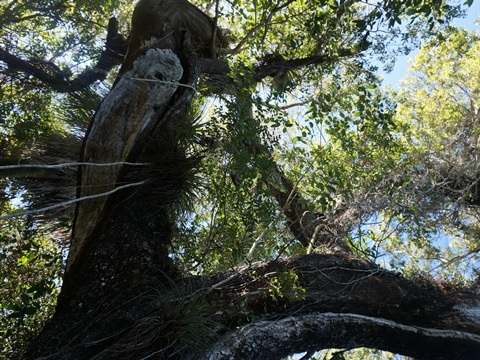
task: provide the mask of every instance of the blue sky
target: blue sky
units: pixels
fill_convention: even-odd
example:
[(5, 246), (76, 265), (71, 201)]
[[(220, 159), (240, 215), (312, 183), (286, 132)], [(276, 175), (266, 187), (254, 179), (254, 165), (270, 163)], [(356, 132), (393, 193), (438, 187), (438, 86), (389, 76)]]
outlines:
[[(408, 67), (411, 60), (415, 57), (419, 50), (414, 51), (407, 56), (402, 56), (398, 58), (395, 64), (393, 71), (387, 74), (383, 74), (384, 80), (384, 85), (397, 85), (399, 81), (403, 79), (407, 72)], [(472, 5), (467, 11), (467, 15), (465, 18), (457, 19), (453, 22), (454, 25), (461, 26), (467, 29), (472, 30), (480, 31), (480, 24), (474, 25), (478, 18), (480, 22), (480, 10), (479, 1), (477, 0)]]

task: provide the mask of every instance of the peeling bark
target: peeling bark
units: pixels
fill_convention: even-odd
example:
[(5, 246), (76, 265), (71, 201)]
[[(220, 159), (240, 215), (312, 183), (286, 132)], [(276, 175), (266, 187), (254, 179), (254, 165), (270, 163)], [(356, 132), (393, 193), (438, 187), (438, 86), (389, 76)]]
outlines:
[[(158, 196), (158, 180), (136, 174), (126, 166), (110, 167), (83, 167), (79, 175), (80, 197), (110, 192), (137, 176), (141, 187), (89, 200), (77, 206), (73, 242), (61, 294), (53, 319), (32, 343), (23, 358), (92, 359), (144, 358), (275, 359), (297, 352), (319, 350), (331, 347), (350, 348), (368, 346), (426, 359), (476, 359), (480, 351), (480, 298), (478, 293), (446, 288), (425, 279), (407, 279), (349, 255), (311, 255), (254, 264), (211, 276), (183, 276), (169, 257), (172, 227), (166, 196)], [(198, 82), (202, 62), (181, 57), (170, 49), (152, 48), (134, 62), (131, 70), (125, 72), (99, 109), (86, 138), (82, 160), (90, 162), (142, 162), (155, 155), (156, 143), (166, 141), (193, 97), (192, 87)], [(175, 341), (169, 341), (169, 335), (187, 336), (191, 315), (183, 312), (197, 296), (206, 304), (193, 318), (199, 323), (212, 324), (212, 331), (221, 338), (215, 344), (211, 338), (195, 338), (174, 352)], [(278, 171), (283, 188), (277, 195), (280, 204), (291, 206), (291, 219), (309, 220), (298, 231), (299, 237), (303, 232), (305, 244), (314, 235), (303, 229), (316, 223), (316, 214), (301, 215), (300, 196)], [(167, 155), (174, 155), (169, 165), (179, 172), (159, 171), (158, 177), (173, 188), (189, 168), (183, 153), (174, 144)], [(256, 80), (273, 75), (276, 64), (263, 64)], [(278, 280), (285, 274), (293, 274), (290, 284)], [(290, 66), (303, 66), (314, 59), (304, 59)], [(201, 348), (206, 344), (211, 346), (206, 354)], [(287, 200), (292, 193), (297, 203)], [(322, 56), (314, 61), (326, 61)]]
[[(95, 116), (90, 130), (85, 142), (82, 161), (95, 163), (108, 162), (136, 161), (158, 120), (158, 112), (165, 112), (173, 95), (179, 86), (179, 82), (183, 75), (183, 69), (177, 56), (170, 50), (150, 49), (142, 58), (134, 64), (133, 68), (123, 75), (101, 105)], [(77, 208), (73, 238), (67, 263), (67, 273), (87, 240), (104, 215), (104, 208), (109, 197), (105, 196), (81, 202)], [(119, 166), (102, 168), (84, 166), (81, 170), (79, 197), (83, 197), (110, 192), (122, 181), (121, 174), (124, 167)]]

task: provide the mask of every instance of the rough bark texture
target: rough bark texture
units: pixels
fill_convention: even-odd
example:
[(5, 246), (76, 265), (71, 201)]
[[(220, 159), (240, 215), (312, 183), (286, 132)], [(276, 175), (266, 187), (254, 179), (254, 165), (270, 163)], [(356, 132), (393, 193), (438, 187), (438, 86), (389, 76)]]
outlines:
[(260, 321), (242, 328), (223, 339), (213, 350), (208, 359), (280, 359), (295, 352), (314, 351), (323, 348), (344, 348), (349, 349), (361, 346), (387, 350), (418, 358), (441, 359), (474, 359), (478, 358), (480, 336), (456, 331), (431, 329), (414, 326), (407, 326), (381, 318), (345, 313), (321, 313), (312, 315), (294, 316), (274, 321)]
[[(171, 50), (150, 49), (144, 56), (133, 68), (123, 75), (101, 105), (97, 112), (85, 142), (82, 162), (96, 163), (136, 161), (158, 119), (158, 112), (165, 112), (171, 98), (179, 86), (179, 82), (183, 75), (183, 70), (179, 60)], [(85, 245), (86, 240), (103, 217), (108, 195), (81, 202), (77, 208), (74, 226), (74, 234), (67, 264), (67, 272), (81, 250)], [(110, 192), (122, 181), (120, 173), (125, 170), (120, 166), (104, 167), (94, 167), (84, 166), (81, 170), (81, 184), (95, 184), (95, 186), (80, 186), (79, 197), (85, 197)]]
[[(257, 321), (237, 328), (216, 345), (210, 354), (210, 359), (278, 359), (292, 353), (335, 347), (352, 348), (363, 346), (387, 350), (419, 358), (434, 359), (476, 359), (480, 353), (479, 312), (479, 298), (475, 293), (441, 288), (424, 279), (408, 280), (364, 262), (333, 255), (309, 255), (303, 257), (256, 265), (249, 269), (249, 274), (255, 274), (256, 281), (246, 279), (246, 275), (241, 282), (244, 286), (234, 298), (249, 305), (252, 309), (256, 307), (265, 309), (265, 315), (258, 314)], [(299, 283), (303, 285), (305, 292), (293, 301), (289, 300), (288, 291), (282, 298), (274, 300), (268, 296), (268, 279), (279, 275), (291, 269), (297, 274)]]
[[(326, 348), (368, 346), (426, 359), (477, 359), (480, 353), (480, 292), (444, 288), (427, 279), (406, 279), (340, 251), (337, 255), (316, 254), (249, 265), (224, 273), (200, 277), (182, 275), (169, 257), (171, 241), (171, 206), (183, 189), (194, 162), (186, 157), (180, 141), (171, 141), (193, 97), (201, 66), (193, 57), (182, 57), (171, 50), (152, 47), (139, 53), (146, 54), (134, 62), (131, 70), (125, 72), (100, 108), (87, 135), (83, 151), (84, 160), (99, 162), (134, 161), (150, 163), (149, 168), (82, 168), (79, 176), (80, 196), (89, 196), (118, 189), (125, 183), (139, 183), (136, 187), (121, 189), (108, 196), (90, 200), (77, 207), (72, 251), (55, 315), (24, 355), (23, 359), (164, 359), (277, 359), (296, 352), (319, 350)], [(285, 197), (295, 191), (290, 183), (278, 194), (279, 202), (287, 204)], [(305, 245), (311, 236), (299, 221), (298, 233), (308, 234)], [(270, 76), (267, 70), (271, 63), (257, 77)], [(291, 208), (295, 217), (300, 210)], [(156, 44), (165, 47), (164, 41)]]
[[(168, 205), (177, 198), (175, 192), (182, 189), (182, 176), (191, 169), (191, 164), (175, 142), (164, 141), (172, 136), (175, 123), (179, 123), (194, 93), (189, 87), (196, 83), (199, 74), (192, 65), (188, 74), (182, 78), (184, 87), (167, 79), (164, 83), (156, 81), (161, 76), (166, 79), (169, 74), (182, 74), (182, 68), (177, 57), (169, 50), (151, 49), (151, 55), (163, 54), (158, 64), (152, 64), (148, 54), (140, 59), (134, 69), (146, 69), (147, 73), (135, 75), (148, 80), (154, 77), (152, 82), (131, 80), (125, 88), (136, 91), (126, 91), (121, 82), (129, 78), (124, 76), (117, 85), (123, 97), (115, 97), (115, 88), (110, 99), (106, 99), (97, 113), (88, 135), (84, 149), (85, 154), (90, 154), (90, 161), (102, 162), (116, 156), (135, 161), (152, 163), (147, 171), (117, 168), (106, 170), (94, 168), (82, 169), (79, 179), (80, 188), (85, 189), (81, 196), (99, 191), (92, 184), (98, 184), (101, 192), (118, 187), (121, 181), (142, 183), (143, 185), (117, 192), (77, 207), (74, 238), (74, 252), (70, 254), (69, 267), (66, 272), (55, 315), (50, 323), (33, 343), (25, 358), (37, 358), (49, 354), (61, 359), (102, 358), (118, 358), (113, 354), (102, 354), (137, 322), (149, 314), (152, 288), (152, 282), (161, 281), (166, 277), (174, 278), (179, 274), (168, 257), (168, 249), (171, 243), (171, 223)], [(90, 139), (98, 139), (93, 144), (88, 144)], [(177, 172), (171, 170), (173, 163), (174, 169), (179, 167)], [(172, 65), (177, 67), (175, 71), (170, 70)], [(152, 154), (152, 149), (161, 153)]]
[(171, 48), (176, 54), (182, 54), (187, 47), (206, 58), (216, 55), (210, 53), (212, 49), (218, 49), (222, 46), (227, 46), (227, 41), (223, 36), (220, 29), (216, 28), (214, 21), (198, 8), (185, 0), (140, 0), (135, 7), (132, 19), (132, 31), (127, 53), (120, 74), (127, 70), (139, 55), (152, 44), (152, 40), (162, 47)]
[[(333, 347), (350, 348), (367, 346), (425, 359), (476, 359), (480, 351), (480, 310), (478, 294), (439, 287), (424, 279), (416, 281), (408, 280), (365, 262), (340, 256), (314, 254), (301, 257), (245, 266), (232, 272), (205, 277), (176, 278), (176, 289), (183, 287), (188, 295), (181, 297), (182, 305), (199, 295), (208, 305), (199, 318), (212, 326), (222, 337), (209, 352), (194, 352), (209, 339), (191, 343), (188, 352), (194, 358), (225, 359), (278, 359), (292, 353)], [(84, 358), (141, 358), (157, 352), (160, 359), (172, 354), (160, 333), (155, 339), (136, 339), (137, 343), (132, 344), (132, 335), (147, 332), (154, 320), (157, 327), (164, 327), (171, 315), (165, 314), (166, 303), (179, 301), (172, 298), (172, 289), (157, 285), (166, 281), (165, 275), (176, 276), (173, 264), (165, 262), (166, 250), (161, 244), (155, 249), (143, 248), (153, 263), (163, 268), (140, 268), (142, 253), (136, 258), (134, 245), (139, 236), (141, 242), (148, 241), (150, 228), (134, 236), (139, 229), (127, 225), (121, 229), (110, 228), (108, 239), (101, 239), (104, 252), (104, 264), (111, 264), (111, 254), (117, 258), (132, 259), (123, 276), (119, 278), (109, 270), (95, 265), (99, 257), (85, 269), (90, 279), (83, 292), (78, 290), (68, 304), (61, 303), (51, 332), (46, 332), (43, 338), (50, 339), (47, 346), (50, 352), (52, 341), (61, 349), (55, 356), (60, 359)], [(281, 292), (276, 292), (274, 279), (293, 271), (299, 278), (294, 286), (284, 286)], [(131, 211), (119, 216), (118, 220), (142, 223), (144, 214), (138, 208), (132, 207)], [(123, 232), (130, 242), (125, 249), (107, 243), (113, 234), (118, 241)], [(187, 358), (184, 353), (173, 358)], [(82, 282), (77, 282), (78, 287), (82, 289)]]

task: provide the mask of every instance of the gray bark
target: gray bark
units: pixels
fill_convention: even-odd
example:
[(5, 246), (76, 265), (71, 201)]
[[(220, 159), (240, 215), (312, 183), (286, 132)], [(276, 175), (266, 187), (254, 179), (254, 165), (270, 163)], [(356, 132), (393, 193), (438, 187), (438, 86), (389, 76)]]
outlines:
[[(123, 74), (115, 86), (102, 103), (96, 114), (89, 133), (86, 137), (83, 154), (83, 161), (93, 163), (135, 161), (141, 152), (158, 120), (158, 109), (165, 111), (169, 101), (179, 86), (179, 82), (183, 74), (183, 69), (177, 56), (170, 50), (150, 49), (130, 70)], [(103, 217), (104, 210), (108, 197), (104, 196), (81, 202), (78, 206), (74, 226), (73, 239), (67, 263), (67, 272), (84, 246), (88, 238)], [(102, 167), (103, 168), (83, 166), (81, 170), (81, 184), (95, 184), (95, 186), (80, 186), (79, 197), (83, 197), (110, 192), (121, 179), (122, 166)]]
[[(476, 359), (480, 349), (480, 335), (454, 330), (433, 329), (415, 326), (409, 326), (393, 321), (381, 318), (347, 313), (320, 313), (311, 315), (293, 316), (279, 320), (261, 321), (242, 327), (231, 333), (215, 346), (207, 357), (209, 360), (238, 359), (280, 359), (292, 354), (331, 348), (341, 348), (350, 349), (360, 347), (371, 347), (422, 359)], [(471, 311), (479, 311), (478, 307)]]

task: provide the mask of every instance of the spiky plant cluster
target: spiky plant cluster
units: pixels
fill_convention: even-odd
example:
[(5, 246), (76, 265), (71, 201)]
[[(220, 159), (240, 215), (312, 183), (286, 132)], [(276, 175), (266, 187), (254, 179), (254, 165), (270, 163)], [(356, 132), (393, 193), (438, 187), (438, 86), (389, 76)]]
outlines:
[(217, 331), (219, 327), (212, 316), (214, 309), (208, 302), (204, 292), (195, 290), (194, 285), (188, 281), (176, 282), (164, 274), (165, 278), (153, 285), (152, 292), (146, 299), (149, 303), (154, 304), (156, 310), (136, 323), (133, 327), (117, 340), (115, 344), (95, 357), (97, 359), (114, 357), (120, 359), (180, 359), (184, 360), (199, 358), (201, 354), (208, 350), (214, 341), (218, 339)]
[[(158, 125), (145, 149), (137, 162), (148, 163), (148, 166), (124, 166), (123, 177), (117, 185), (121, 186), (132, 182), (146, 181), (147, 185), (136, 190), (143, 202), (153, 202), (169, 208), (184, 209), (194, 196), (193, 192), (196, 182), (195, 169), (199, 163), (200, 159), (193, 145), (197, 142), (200, 112), (197, 107), (193, 105), (175, 116), (175, 121), (170, 117)], [(23, 193), (24, 203), (31, 209), (42, 209), (65, 203), (75, 198), (77, 193), (77, 165), (53, 169), (47, 167), (56, 164), (75, 164), (79, 162), (82, 138), (75, 133), (71, 132), (50, 136), (39, 141), (36, 146), (23, 154), (22, 165), (34, 165), (38, 168), (0, 169), (0, 175), (10, 178), (10, 193)], [(68, 217), (75, 208), (75, 204), (71, 202), (70, 206), (61, 206), (49, 211), (42, 212), (38, 218), (49, 220)]]
[(201, 157), (195, 145), (198, 141), (200, 130), (199, 120), (201, 115), (199, 108), (192, 104), (182, 113), (173, 121), (169, 120), (159, 124), (155, 130), (143, 154), (138, 161), (150, 165), (139, 167), (130, 167), (126, 182), (132, 182), (147, 180), (146, 185), (136, 190), (136, 194), (147, 203), (182, 211), (189, 207), (195, 197), (195, 190), (199, 182), (196, 170), (199, 165)]
[[(19, 149), (17, 155), (4, 165), (34, 165), (36, 168), (0, 169), (0, 177), (7, 178), (6, 182), (11, 197), (22, 195), (24, 205), (30, 210), (48, 208), (55, 205), (64, 203), (75, 198), (77, 181), (77, 166), (73, 166), (51, 169), (48, 165), (71, 163), (78, 163), (80, 156), (80, 152), (83, 136), (92, 117), (101, 100), (103, 90), (97, 87), (96, 91), (90, 90), (73, 93), (66, 96), (59, 96), (59, 101), (56, 107), (56, 130), (49, 134), (36, 137), (34, 143), (27, 149)], [(73, 212), (75, 205), (71, 205), (40, 213), (39, 220), (49, 220), (63, 218), (68, 218)]]
[[(12, 193), (23, 193), (24, 200), (30, 209), (37, 209), (46, 208), (52, 205), (62, 203), (75, 198), (76, 194), (77, 168), (76, 166), (57, 168), (42, 168), (42, 165), (49, 165), (71, 163), (76, 163), (78, 160), (82, 139), (73, 134), (60, 134), (58, 135), (52, 135), (44, 139), (34, 148), (24, 154), (25, 159), (21, 164), (39, 166), (36, 168), (22, 168), (10, 170), (5, 174), (11, 181), (11, 187)], [(40, 219), (48, 219), (65, 217), (74, 211), (74, 205), (70, 205), (41, 213)]]

